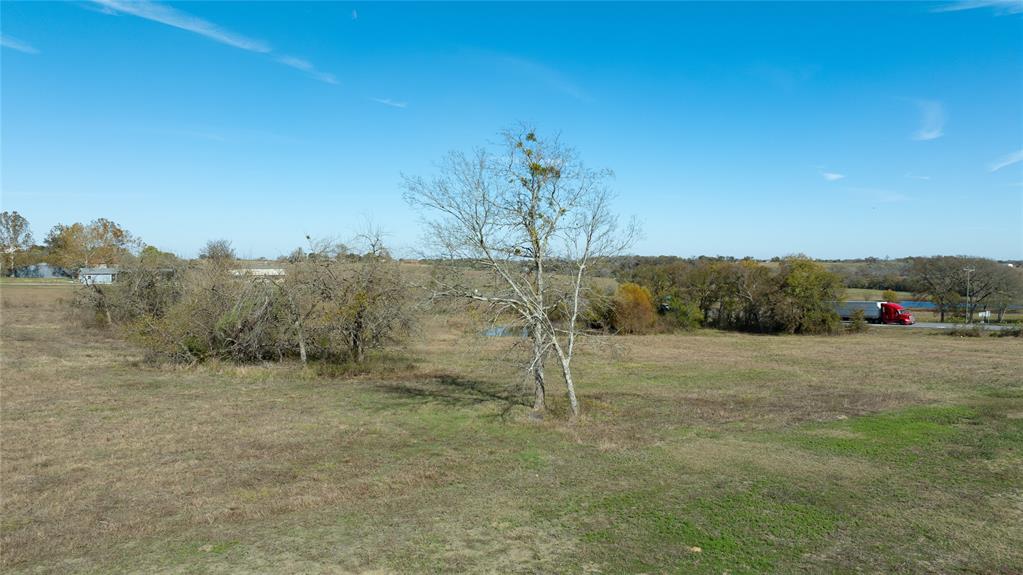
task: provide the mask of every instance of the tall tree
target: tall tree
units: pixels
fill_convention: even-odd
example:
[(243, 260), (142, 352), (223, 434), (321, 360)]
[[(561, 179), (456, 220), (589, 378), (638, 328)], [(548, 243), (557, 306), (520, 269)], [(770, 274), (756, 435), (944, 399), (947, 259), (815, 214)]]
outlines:
[(987, 303), (994, 308), (997, 315), (997, 321), (1002, 322), (1005, 314), (1011, 306), (1018, 304), (1023, 304), (1023, 270), (1007, 266), (1002, 266), (1002, 270), (1000, 274), (1000, 280), (994, 293), (989, 299)]
[(1011, 269), (990, 259), (982, 258), (963, 258), (963, 273), (964, 285), (960, 285), (960, 291), (967, 302), (967, 319), (971, 322), (977, 307), (986, 306), (992, 298), (1005, 291), (1012, 282)]
[(946, 313), (955, 309), (958, 305), (961, 299), (959, 288), (963, 283), (964, 259), (956, 256), (936, 256), (931, 258), (922, 257), (913, 259), (910, 268), (910, 277), (917, 286), (917, 291), (919, 295), (930, 300), (935, 306), (939, 314), (939, 321), (944, 322)]
[(34, 241), (30, 228), (28, 220), (16, 211), (11, 212), (5, 211), (0, 214), (0, 248), (3, 252), (5, 259), (5, 274), (14, 275), (15, 259), (18, 254), (30, 248)]
[(68, 225), (59, 224), (53, 227), (46, 238), (46, 243), (56, 264), (69, 269), (75, 269), (98, 265), (113, 265), (119, 263), (122, 258), (133, 250), (139, 247), (140, 243), (132, 234), (111, 220), (99, 218), (86, 225), (79, 223)]
[(503, 133), (503, 146), (496, 149), (478, 148), (471, 153), (450, 152), (436, 177), (429, 180), (418, 177), (405, 177), (406, 200), (434, 215), (427, 223), (432, 244), (448, 258), (470, 261), (492, 271), (498, 281), (486, 286), (455, 280), (436, 280), (434, 294), (486, 303), (495, 314), (513, 312), (525, 327), (533, 346), (528, 368), (534, 383), (534, 410), (541, 413), (546, 407), (545, 363), (552, 354), (556, 357), (566, 384), (567, 396), (573, 418), (580, 412), (571, 368), (579, 329), (579, 316), (587, 295), (586, 280), (589, 267), (598, 259), (621, 251), (632, 239), (632, 228), (621, 229), (610, 205), (609, 171), (586, 168), (574, 150), (553, 139), (541, 139), (532, 128), (525, 126)]
[(986, 258), (958, 256), (936, 256), (928, 258), (915, 258), (911, 266), (911, 277), (917, 283), (919, 292), (933, 302), (939, 311), (940, 321), (944, 321), (946, 311), (965, 310), (964, 316), (971, 322), (977, 307), (986, 306), (990, 301), (1013, 291), (1016, 278), (1013, 269)]
[(780, 288), (775, 298), (773, 314), (784, 330), (794, 333), (827, 333), (839, 327), (839, 318), (832, 308), (831, 302), (839, 300), (844, 287), (839, 276), (829, 271), (821, 264), (803, 255), (784, 257), (779, 268), (779, 282)]
[[(725, 286), (725, 278), (727, 274), (723, 273), (728, 263), (707, 259), (701, 259), (696, 262), (691, 270), (681, 280), (682, 289), (688, 298), (698, 306), (705, 324), (709, 325), (711, 321), (711, 310), (715, 304), (721, 301)], [(716, 321), (720, 324), (722, 318), (718, 317)]]

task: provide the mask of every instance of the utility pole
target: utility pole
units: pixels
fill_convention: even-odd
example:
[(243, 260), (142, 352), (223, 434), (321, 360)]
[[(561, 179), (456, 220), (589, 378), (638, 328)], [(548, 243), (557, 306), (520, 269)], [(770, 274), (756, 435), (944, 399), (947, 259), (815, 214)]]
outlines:
[(969, 268), (969, 267), (962, 270), (966, 272), (967, 288), (967, 312), (968, 316), (967, 321), (968, 324), (972, 324), (972, 311), (970, 291), (970, 273), (976, 271), (975, 268)]

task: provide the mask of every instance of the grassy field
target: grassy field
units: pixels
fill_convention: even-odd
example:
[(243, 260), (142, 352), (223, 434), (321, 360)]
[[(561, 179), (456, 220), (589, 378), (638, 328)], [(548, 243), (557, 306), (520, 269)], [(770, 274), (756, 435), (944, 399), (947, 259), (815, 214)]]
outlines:
[[(884, 290), (878, 290), (855, 288), (846, 288), (845, 293), (846, 300), (880, 301), (884, 301), (883, 294)], [(915, 299), (912, 293), (908, 292), (897, 291), (896, 293), (899, 301), (913, 300)]]
[(564, 404), (557, 400), (547, 421), (531, 421), (512, 338), (479, 338), (457, 318), (430, 318), (412, 351), (414, 367), (348, 379), (317, 376), (290, 365), (170, 367), (149, 366), (139, 352), (113, 335), (69, 326), (59, 301), (70, 289), (2, 286), (2, 368), (0, 569), (5, 573), (140, 572), (183, 573), (380, 573), (403, 572), (618, 573), (911, 572), (1020, 573), (1023, 568), (1023, 344), (1019, 338), (954, 338), (921, 330), (879, 329), (844, 337), (760, 336), (713, 332), (591, 340), (581, 352), (577, 379), (585, 416), (573, 425), (563, 420)]

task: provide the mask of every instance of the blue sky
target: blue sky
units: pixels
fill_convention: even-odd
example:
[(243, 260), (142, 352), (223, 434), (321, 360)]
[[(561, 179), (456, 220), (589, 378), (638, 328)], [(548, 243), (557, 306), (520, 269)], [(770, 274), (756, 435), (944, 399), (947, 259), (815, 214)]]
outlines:
[(132, 3), (110, 0), (61, 3), (3, 2), (0, 8), (1, 206), (25, 214), (40, 240), (52, 225), (108, 217), (160, 248), (192, 257), (208, 238), (229, 238), (241, 255), (274, 257), (304, 243), (304, 236), (349, 238), (369, 223), (384, 229), (399, 253), (413, 253), (421, 233), (417, 215), (401, 201), (401, 174), (429, 175), (444, 152), (490, 142), (501, 129), (525, 120), (575, 146), (590, 166), (612, 168), (620, 214), (639, 218), (645, 233), (633, 250), (642, 254), (770, 256), (801, 252), (820, 258), (960, 254), (1023, 259), (1023, 0), (946, 3), (528, 3)]

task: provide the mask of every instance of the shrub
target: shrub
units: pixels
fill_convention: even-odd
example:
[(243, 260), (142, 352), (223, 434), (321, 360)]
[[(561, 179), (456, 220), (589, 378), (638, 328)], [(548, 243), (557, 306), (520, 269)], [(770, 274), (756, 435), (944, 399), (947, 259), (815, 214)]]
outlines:
[(614, 300), (613, 309), (613, 322), (612, 326), (615, 331), (626, 334), (637, 334), (648, 333), (654, 329), (657, 319), (655, 310), (650, 292), (644, 287), (634, 283), (623, 283), (619, 288)]
[(294, 267), (285, 279), (234, 275), (218, 259), (205, 259), (190, 269), (154, 270), (140, 266), (120, 274), (118, 283), (107, 286), (83, 286), (75, 302), (75, 311), (90, 324), (115, 325), (154, 355), (191, 363), (213, 359), (249, 362), (295, 357), (333, 362), (363, 362), (368, 351), (400, 343), (410, 334), (414, 317), (409, 293), (396, 262), (382, 258), (364, 258), (360, 264), (345, 264), (327, 260), (310, 260)]
[(856, 309), (853, 313), (850, 324), (848, 326), (847, 330), (852, 333), (858, 333), (866, 331), (868, 327), (863, 310)]
[(695, 303), (680, 301), (673, 301), (665, 307), (662, 313), (662, 317), (669, 328), (679, 330), (690, 331), (699, 328), (704, 320), (703, 314), (699, 308)]
[(895, 291), (890, 289), (885, 289), (882, 294), (882, 300), (887, 302), (898, 303), (898, 297)]
[(608, 288), (606, 291), (595, 293), (589, 297), (585, 308), (581, 315), (583, 320), (589, 329), (604, 331), (609, 331), (613, 330), (614, 316), (615, 289)]
[(956, 337), (981, 337), (985, 335), (985, 331), (978, 326), (975, 325), (970, 327), (957, 327), (949, 329), (945, 332), (949, 335)]
[(82, 285), (77, 287), (71, 302), (73, 315), (83, 324), (89, 326), (108, 326), (129, 324), (143, 317), (162, 317), (180, 297), (182, 287), (179, 281), (184, 268), (180, 261), (169, 254), (165, 254), (153, 249), (136, 258), (127, 258), (123, 261), (116, 283), (101, 285)]

